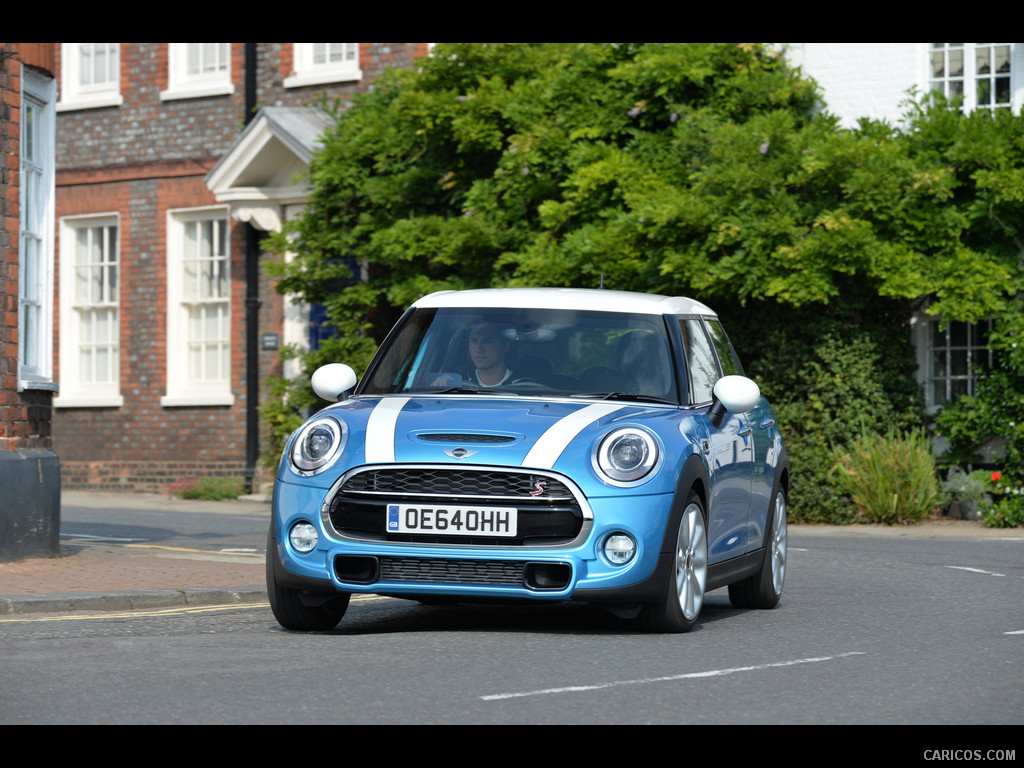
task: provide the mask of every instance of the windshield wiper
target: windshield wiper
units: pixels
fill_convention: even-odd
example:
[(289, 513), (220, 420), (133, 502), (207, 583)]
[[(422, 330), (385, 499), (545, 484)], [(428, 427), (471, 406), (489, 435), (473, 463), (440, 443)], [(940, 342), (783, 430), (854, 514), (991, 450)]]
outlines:
[(664, 398), (648, 395), (643, 395), (635, 393), (619, 392), (597, 392), (595, 393), (578, 393), (569, 395), (572, 398), (581, 398), (611, 400), (635, 400), (643, 402), (662, 403), (662, 404), (677, 405), (672, 401)]
[(424, 394), (497, 394), (519, 396), (518, 393), (507, 390), (492, 388), (476, 388), (459, 386), (442, 389), (421, 391)]

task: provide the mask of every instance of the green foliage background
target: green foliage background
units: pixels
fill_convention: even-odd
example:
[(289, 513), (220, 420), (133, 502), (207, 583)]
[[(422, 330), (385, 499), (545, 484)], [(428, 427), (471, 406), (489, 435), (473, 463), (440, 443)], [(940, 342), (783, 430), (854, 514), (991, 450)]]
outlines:
[[(266, 245), (274, 253), (294, 252), (294, 260), (275, 262), (281, 290), (324, 305), (338, 334), (302, 361), (307, 373), (326, 361), (346, 361), (360, 372), (401, 311), (418, 297), (435, 290), (517, 285), (598, 287), (695, 296), (720, 311), (749, 372), (773, 401), (786, 435), (795, 476), (792, 503), (794, 519), (837, 522), (852, 514), (826, 458), (865, 429), (914, 429), (924, 422), (906, 325), (915, 308), (962, 320), (1011, 317), (1022, 251), (1017, 228), (1024, 219), (1024, 144), (1021, 118), (1005, 111), (964, 116), (947, 105), (909, 102), (905, 126), (866, 121), (846, 131), (821, 106), (815, 84), (787, 66), (780, 54), (759, 44), (466, 44), (439, 44), (418, 70), (391, 70), (349, 109), (335, 112), (337, 124), (311, 166), (312, 193), (305, 213)], [(319, 406), (305, 382), (278, 383), (263, 412), (281, 440), (297, 425), (303, 409)]]

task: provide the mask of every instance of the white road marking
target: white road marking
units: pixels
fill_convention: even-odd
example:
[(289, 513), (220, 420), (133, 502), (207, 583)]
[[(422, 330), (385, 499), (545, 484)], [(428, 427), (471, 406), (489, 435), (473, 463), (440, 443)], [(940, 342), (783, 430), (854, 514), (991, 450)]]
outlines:
[(235, 555), (245, 557), (252, 557), (256, 556), (263, 558), (264, 554), (254, 549), (229, 551), (231, 550), (207, 550), (166, 545), (144, 544), (127, 544), (125, 548), (135, 548), (185, 553), (201, 555)]
[(792, 660), (740, 667), (711, 670), (652, 678), (616, 681), (594, 685), (571, 686), (530, 691), (493, 694), (481, 696), (480, 700), (491, 701), (546, 695), (591, 691), (631, 685), (636, 685), (724, 676), (745, 672), (758, 671), (775, 668), (786, 667), (802, 664), (819, 663), (859, 655), (865, 655), (865, 652), (846, 652), (833, 655)]
[(65, 533), (61, 532), (60, 538), (75, 540), (105, 542), (141, 542), (150, 541), (147, 539), (139, 538), (114, 537), (75, 533)]
[(956, 570), (961, 570), (974, 573), (993, 576), (1005, 577), (1007, 575), (971, 567), (947, 565), (945, 567)]

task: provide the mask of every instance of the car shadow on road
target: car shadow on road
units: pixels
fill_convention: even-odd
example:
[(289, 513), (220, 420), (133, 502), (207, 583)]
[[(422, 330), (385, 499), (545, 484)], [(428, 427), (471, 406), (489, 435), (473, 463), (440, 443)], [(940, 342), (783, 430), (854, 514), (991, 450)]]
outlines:
[[(336, 628), (321, 634), (348, 635), (364, 635), (421, 632), (488, 632), (539, 634), (596, 635), (627, 635), (648, 634), (639, 619), (620, 618), (601, 606), (571, 603), (559, 603), (548, 605), (498, 604), (486, 603), (429, 604), (408, 600), (397, 603), (389, 601), (385, 606), (361, 606), (355, 617), (353, 607)], [(704, 627), (743, 612), (730, 604), (727, 594), (723, 590), (722, 594), (713, 593), (706, 596), (700, 620), (691, 633), (701, 632)]]

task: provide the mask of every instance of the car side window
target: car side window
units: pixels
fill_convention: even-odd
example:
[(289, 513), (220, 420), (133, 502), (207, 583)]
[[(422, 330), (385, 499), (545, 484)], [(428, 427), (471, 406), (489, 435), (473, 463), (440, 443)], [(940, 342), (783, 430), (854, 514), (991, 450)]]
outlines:
[(714, 352), (702, 322), (697, 318), (680, 318), (679, 323), (684, 346), (691, 387), (692, 403), (697, 404), (711, 401), (713, 396), (713, 388), (720, 375)]
[(720, 322), (716, 319), (706, 318), (706, 323), (724, 375), (744, 375), (742, 366)]

